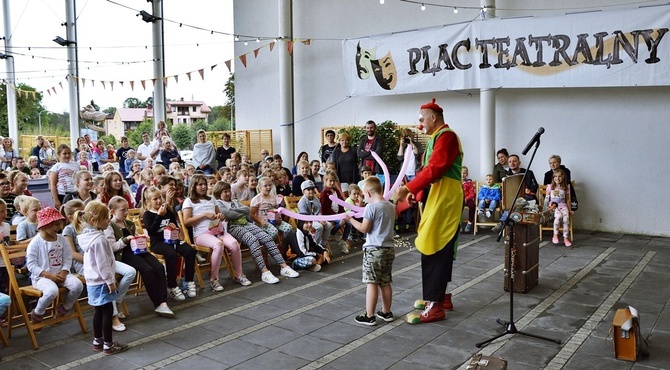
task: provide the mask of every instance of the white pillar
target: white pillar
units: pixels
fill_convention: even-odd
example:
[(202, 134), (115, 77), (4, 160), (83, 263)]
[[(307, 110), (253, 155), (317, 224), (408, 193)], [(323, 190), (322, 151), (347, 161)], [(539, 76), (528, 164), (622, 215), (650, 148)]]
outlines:
[(68, 68), (68, 84), (69, 106), (70, 140), (70, 148), (75, 151), (77, 139), (80, 135), (79, 117), (78, 84), (78, 79), (77, 70), (78, 70), (76, 30), (76, 12), (74, 0), (65, 0), (66, 20), (66, 38), (69, 42), (67, 46), (67, 51), (69, 63)]
[[(495, 131), (496, 127), (495, 123), (496, 97), (494, 89), (486, 88), (480, 89), (480, 171), (478, 179), (484, 179), (485, 175), (491, 172), (495, 163)], [(480, 0), (480, 6), (482, 7), (481, 18), (484, 20), (495, 16), (495, 0)]]
[(153, 16), (157, 18), (152, 24), (153, 55), (154, 61), (153, 65), (154, 77), (156, 81), (154, 88), (154, 99), (153, 116), (154, 130), (159, 121), (166, 121), (165, 85), (163, 78), (165, 75), (163, 17), (163, 0), (153, 0), (152, 5)]
[(6, 55), (5, 59), (7, 74), (6, 90), (7, 104), (7, 113), (9, 137), (14, 139), (16, 149), (20, 144), (18, 136), (17, 115), (15, 84), (15, 79), (14, 60), (12, 52), (12, 29), (11, 25), (9, 0), (3, 0), (3, 15), (5, 42), (5, 49), (4, 51)]
[(279, 0), (278, 7), (279, 29), (279, 34), (284, 40), (279, 48), (279, 113), (281, 152), (282, 157), (285, 163), (292, 162), (294, 157), (294, 118), (293, 95), (293, 61), (292, 56), (288, 53), (287, 42), (292, 41), (292, 0)]

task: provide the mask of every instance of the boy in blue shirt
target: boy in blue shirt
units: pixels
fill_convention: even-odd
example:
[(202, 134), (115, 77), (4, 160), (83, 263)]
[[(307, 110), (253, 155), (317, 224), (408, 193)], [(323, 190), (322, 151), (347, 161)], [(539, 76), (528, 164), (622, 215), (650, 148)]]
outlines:
[[(376, 325), (376, 317), (384, 321), (389, 322), (395, 320), (391, 311), (392, 295), (392, 267), (395, 256), (393, 237), (393, 231), (396, 215), (395, 206), (382, 197), (382, 183), (377, 177), (371, 176), (364, 180), (361, 189), (367, 204), (364, 211), (362, 223), (349, 216), (344, 219), (361, 232), (366, 234), (366, 241), (363, 246), (363, 281), (366, 285), (366, 311), (355, 318), (355, 323), (371, 326)], [(375, 312), (379, 291), (381, 291), (382, 301), (382, 309), (376, 312), (375, 318)]]

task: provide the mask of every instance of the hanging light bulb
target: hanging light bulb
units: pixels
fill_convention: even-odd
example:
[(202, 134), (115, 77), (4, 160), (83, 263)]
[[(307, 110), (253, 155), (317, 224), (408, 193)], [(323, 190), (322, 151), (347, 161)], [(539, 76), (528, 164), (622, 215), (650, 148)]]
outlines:
[(237, 35), (235, 35), (234, 39), (236, 40), (234, 41), (239, 41), (239, 36)]
[(259, 43), (260, 41), (260, 37), (257, 37), (256, 42)]
[(426, 7), (425, 4), (422, 3), (421, 6), (421, 10), (424, 11), (425, 11)]
[(384, 0), (379, 0), (379, 3), (383, 5), (385, 2)]
[(453, 11), (455, 15), (456, 14), (458, 13), (458, 8), (456, 7), (455, 6)]
[(246, 41), (244, 41), (244, 45), (247, 46), (248, 44), (248, 42)]

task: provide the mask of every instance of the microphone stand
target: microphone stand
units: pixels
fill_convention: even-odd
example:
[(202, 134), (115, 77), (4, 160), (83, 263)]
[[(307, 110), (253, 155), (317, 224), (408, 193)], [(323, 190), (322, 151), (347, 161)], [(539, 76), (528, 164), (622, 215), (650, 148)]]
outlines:
[(506, 226), (510, 228), (510, 234), (508, 244), (508, 256), (505, 268), (507, 273), (507, 280), (510, 300), (509, 307), (509, 320), (506, 321), (499, 318), (495, 321), (505, 328), (504, 332), (482, 342), (476, 343), (476, 348), (481, 348), (487, 345), (493, 341), (506, 335), (519, 334), (544, 340), (560, 344), (560, 340), (546, 337), (521, 331), (517, 329), (514, 320), (514, 276), (515, 264), (514, 260), (516, 255), (515, 236), (515, 227), (516, 221), (511, 217), (511, 213), (525, 183), (525, 181), (540, 143), (539, 137), (538, 139), (529, 163), (515, 194), (514, 201), (508, 212), (506, 219), (504, 221), (500, 221), (503, 226), (500, 231), (497, 240), (499, 243)]

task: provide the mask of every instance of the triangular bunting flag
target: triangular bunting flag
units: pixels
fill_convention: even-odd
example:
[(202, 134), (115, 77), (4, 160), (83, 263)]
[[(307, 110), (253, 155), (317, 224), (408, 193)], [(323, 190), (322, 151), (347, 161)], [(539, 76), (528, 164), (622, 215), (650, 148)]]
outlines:
[(76, 76), (73, 76), (73, 78), (76, 86), (77, 84), (78, 86), (78, 79), (80, 79)]
[(62, 90), (63, 88), (62, 82), (59, 82), (59, 86), (60, 86)]
[(51, 92), (49, 88), (47, 91), (49, 95), (50, 96), (51, 96)]
[(152, 79), (153, 88), (154, 86), (155, 88), (156, 79)]
[(173, 76), (175, 80), (175, 83), (178, 83), (178, 75), (175, 75)]
[(204, 69), (199, 69), (198, 72), (203, 80), (204, 80)]
[(146, 82), (145, 80), (141, 80), (141, 85), (142, 83), (143, 90), (146, 90), (145, 82)]
[(87, 81), (83, 78), (81, 79), (82, 81), (82, 86), (85, 87), (85, 81)]
[(113, 92), (113, 87), (114, 81), (109, 81), (110, 83), (110, 88)]
[(275, 45), (275, 42), (274, 41), (269, 44), (270, 51), (272, 51)]
[(36, 92), (34, 91), (33, 90), (32, 95), (33, 100), (37, 99), (36, 98)]
[(310, 39), (305, 39), (307, 40), (300, 41), (305, 45), (310, 45), (311, 41)]
[(191, 80), (191, 72), (187, 72), (186, 74), (189, 80), (190, 82)]
[(168, 77), (163, 77), (164, 86), (167, 87), (168, 85)]
[(259, 52), (260, 48), (259, 48), (257, 49), (256, 49), (252, 52), (254, 52), (254, 56), (256, 59)]
[(290, 56), (292, 56), (293, 48), (293, 41), (287, 41), (287, 49)]
[(131, 91), (134, 91), (134, 81), (129, 81), (130, 87), (131, 87)]
[(239, 58), (245, 68), (247, 67), (246, 60), (246, 53), (245, 55), (241, 55)]
[(124, 84), (124, 81), (119, 81), (119, 83), (121, 86), (122, 88)]
[(105, 81), (100, 81), (103, 87), (103, 89), (106, 89), (106, 85)]
[(214, 65), (212, 65), (210, 71), (211, 71), (218, 65), (216, 64)]
[(230, 74), (231, 72), (231, 62), (232, 61), (228, 60), (226, 62), (225, 60), (225, 65), (226, 65), (229, 72)]
[(56, 91), (55, 87), (52, 87), (52, 89), (54, 93), (54, 95), (57, 95), (57, 91)]

